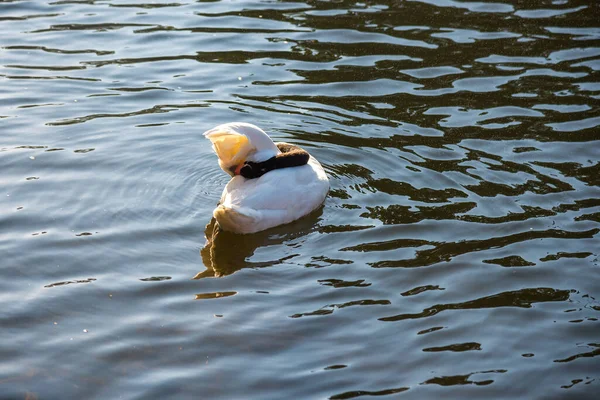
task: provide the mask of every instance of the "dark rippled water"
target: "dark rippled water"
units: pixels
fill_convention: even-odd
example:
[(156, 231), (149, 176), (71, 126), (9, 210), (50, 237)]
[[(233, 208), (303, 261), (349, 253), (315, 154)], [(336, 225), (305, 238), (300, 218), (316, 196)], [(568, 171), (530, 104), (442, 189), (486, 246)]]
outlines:
[[(104, 398), (345, 399), (363, 396), (415, 399), (445, 398), (596, 399), (600, 390), (600, 5), (594, 1), (461, 1), (457, 0), (375, 1), (38, 1), (0, 0), (0, 399)], [(202, 131), (228, 121), (249, 121), (262, 127), (275, 138), (304, 146), (324, 164), (333, 186), (322, 210), (290, 225), (246, 237), (223, 233), (206, 245), (205, 228), (228, 177), (220, 171)]]

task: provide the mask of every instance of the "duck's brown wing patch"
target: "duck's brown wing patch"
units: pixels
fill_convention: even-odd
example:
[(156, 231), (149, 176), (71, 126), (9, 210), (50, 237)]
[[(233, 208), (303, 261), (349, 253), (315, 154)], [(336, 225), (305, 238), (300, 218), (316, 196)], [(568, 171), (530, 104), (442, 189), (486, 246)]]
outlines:
[(298, 146), (282, 142), (278, 142), (276, 145), (282, 153), (275, 157), (276, 161), (276, 168), (283, 168), (301, 166), (307, 164), (311, 155), (306, 151)]
[(286, 153), (297, 150), (304, 151), (301, 147), (289, 143), (283, 142), (279, 142), (275, 143), (278, 148), (282, 153)]

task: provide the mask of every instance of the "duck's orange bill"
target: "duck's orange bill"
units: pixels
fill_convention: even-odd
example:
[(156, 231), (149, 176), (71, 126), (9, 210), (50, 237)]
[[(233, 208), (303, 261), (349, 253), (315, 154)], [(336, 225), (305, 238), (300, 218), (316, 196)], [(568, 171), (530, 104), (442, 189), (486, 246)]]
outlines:
[(244, 164), (242, 163), (240, 163), (236, 168), (234, 172), (235, 175), (240, 175), (240, 172)]

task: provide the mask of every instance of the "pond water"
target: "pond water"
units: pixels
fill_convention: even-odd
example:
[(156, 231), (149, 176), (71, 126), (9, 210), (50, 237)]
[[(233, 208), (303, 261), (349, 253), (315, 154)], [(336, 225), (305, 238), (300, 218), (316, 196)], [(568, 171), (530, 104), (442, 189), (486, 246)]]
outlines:
[[(465, 1), (453, 0), (309, 1), (73, 0), (39, 1), (0, 0), (0, 369), (0, 399), (93, 398), (345, 399), (366, 396), (409, 399), (463, 398), (592, 399), (600, 392), (600, 4), (594, 1)], [(324, 207), (297, 222), (253, 235), (220, 234), (207, 245), (211, 214), (229, 177), (222, 172), (202, 132), (230, 120), (257, 123), (275, 139), (303, 146), (322, 162), (332, 183)]]

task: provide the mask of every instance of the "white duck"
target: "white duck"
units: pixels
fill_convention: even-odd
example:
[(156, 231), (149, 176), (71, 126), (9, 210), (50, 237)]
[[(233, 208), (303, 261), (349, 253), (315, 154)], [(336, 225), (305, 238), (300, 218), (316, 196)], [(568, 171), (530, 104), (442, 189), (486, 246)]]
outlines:
[(305, 165), (271, 170), (258, 178), (247, 179), (239, 174), (245, 162), (262, 163), (282, 153), (276, 145), (287, 145), (283, 143), (275, 144), (263, 130), (254, 125), (246, 123), (235, 122), (220, 125), (204, 133), (204, 136), (212, 142), (213, 148), (219, 159), (219, 166), (232, 177), (224, 189), (218, 207), (213, 211), (213, 215), (221, 228), (227, 231), (244, 234), (258, 232), (279, 225), (288, 223), (307, 215), (322, 204), (329, 190), (329, 181), (320, 163), (312, 155)]

